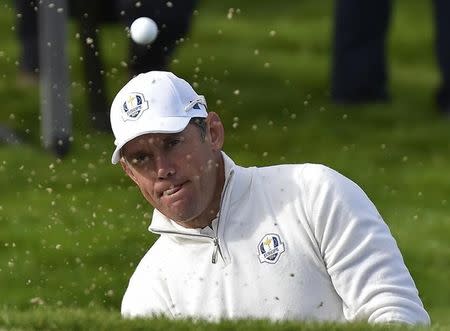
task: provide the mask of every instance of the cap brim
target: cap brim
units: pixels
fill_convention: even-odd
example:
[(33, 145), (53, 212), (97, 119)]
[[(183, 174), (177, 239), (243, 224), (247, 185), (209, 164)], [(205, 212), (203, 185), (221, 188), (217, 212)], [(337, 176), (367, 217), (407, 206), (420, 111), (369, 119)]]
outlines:
[(116, 142), (116, 147), (112, 155), (111, 160), (112, 164), (117, 164), (120, 159), (120, 151), (123, 146), (130, 141), (136, 138), (145, 134), (156, 133), (177, 133), (182, 131), (186, 128), (188, 124), (192, 117), (167, 117), (169, 118), (159, 119), (158, 120), (157, 126), (144, 128), (140, 130), (133, 130), (133, 134), (123, 139), (119, 142)]

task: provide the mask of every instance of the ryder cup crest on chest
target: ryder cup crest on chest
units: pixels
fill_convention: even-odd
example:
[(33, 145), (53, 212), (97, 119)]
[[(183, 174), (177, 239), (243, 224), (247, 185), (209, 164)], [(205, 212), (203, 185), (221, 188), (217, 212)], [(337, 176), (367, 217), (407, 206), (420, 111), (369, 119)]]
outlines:
[(278, 234), (270, 233), (264, 236), (260, 241), (258, 245), (259, 259), (261, 263), (267, 262), (266, 263), (274, 264), (277, 263), (281, 255), (285, 250), (285, 245)]

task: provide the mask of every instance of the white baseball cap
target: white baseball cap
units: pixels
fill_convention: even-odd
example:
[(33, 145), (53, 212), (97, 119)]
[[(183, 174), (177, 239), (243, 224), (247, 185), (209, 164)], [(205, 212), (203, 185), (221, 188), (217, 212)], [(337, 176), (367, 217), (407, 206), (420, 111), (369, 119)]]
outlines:
[(183, 131), (192, 117), (207, 118), (207, 111), (205, 98), (195, 92), (189, 83), (170, 72), (160, 71), (151, 71), (146, 73), (140, 74), (129, 81), (117, 94), (112, 103), (110, 115), (112, 129), (114, 134), (116, 147), (112, 156), (112, 163), (117, 164), (120, 158), (120, 149), (129, 141), (141, 135), (149, 133), (175, 133)]

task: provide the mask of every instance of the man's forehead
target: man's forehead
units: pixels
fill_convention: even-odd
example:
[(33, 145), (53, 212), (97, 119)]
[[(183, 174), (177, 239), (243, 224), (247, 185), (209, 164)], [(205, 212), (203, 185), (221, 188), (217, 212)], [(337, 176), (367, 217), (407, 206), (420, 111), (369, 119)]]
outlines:
[(128, 146), (139, 145), (154, 144), (159, 142), (163, 142), (169, 139), (183, 135), (183, 132), (180, 132), (176, 133), (150, 133), (139, 136), (133, 139), (127, 143), (124, 147)]

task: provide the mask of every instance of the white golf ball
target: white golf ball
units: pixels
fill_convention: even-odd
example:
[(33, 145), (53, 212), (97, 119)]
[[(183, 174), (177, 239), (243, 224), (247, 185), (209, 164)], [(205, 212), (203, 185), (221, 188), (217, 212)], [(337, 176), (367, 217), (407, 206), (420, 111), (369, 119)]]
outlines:
[(145, 17), (140, 17), (135, 20), (131, 25), (130, 30), (131, 37), (133, 41), (139, 44), (144, 45), (148, 44), (154, 41), (157, 36), (158, 32), (158, 28), (155, 22), (151, 18)]

